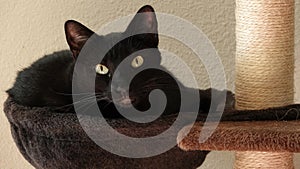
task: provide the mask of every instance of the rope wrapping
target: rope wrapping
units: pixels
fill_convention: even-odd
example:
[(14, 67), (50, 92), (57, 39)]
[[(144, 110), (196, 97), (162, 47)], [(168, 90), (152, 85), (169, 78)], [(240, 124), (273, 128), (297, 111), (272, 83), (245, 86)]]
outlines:
[[(236, 52), (236, 109), (243, 110), (255, 110), (288, 105), (293, 103), (294, 99), (294, 25), (294, 0), (236, 0), (236, 42), (237, 40)], [(235, 169), (261, 168), (282, 169), (293, 169), (293, 153), (285, 153), (245, 152), (236, 152)]]
[(235, 168), (246, 169), (261, 169), (294, 169), (293, 164), (293, 155), (290, 153), (273, 153), (267, 152), (269, 153), (263, 152), (237, 152), (236, 155), (236, 159)]
[(293, 103), (294, 97), (294, 84), (293, 80), (294, 72), (294, 0), (236, 0), (236, 20), (237, 24), (236, 29), (237, 46), (236, 63), (236, 109), (259, 109), (283, 106)]

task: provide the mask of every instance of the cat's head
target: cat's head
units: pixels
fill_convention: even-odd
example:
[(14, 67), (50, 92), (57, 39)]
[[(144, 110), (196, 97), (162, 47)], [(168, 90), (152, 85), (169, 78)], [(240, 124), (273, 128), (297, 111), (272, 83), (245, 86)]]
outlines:
[[(126, 30), (120, 33), (113, 33), (106, 35), (96, 35), (96, 38), (100, 38), (103, 44), (109, 44), (113, 43), (118, 39), (124, 39), (119, 42), (113, 45), (102, 61), (94, 64), (94, 71), (97, 75), (95, 80), (96, 92), (99, 94), (100, 100), (104, 98), (111, 101), (111, 92), (115, 92), (119, 98), (116, 103), (124, 107), (132, 103), (137, 108), (141, 110), (145, 110), (149, 108), (148, 95), (151, 90), (158, 88), (162, 88), (163, 85), (158, 85), (161, 83), (165, 83), (171, 77), (162, 71), (153, 69), (143, 71), (137, 74), (130, 83), (129, 91), (125, 90), (124, 85), (127, 81), (127, 73), (132, 73), (132, 71), (137, 71), (145, 64), (150, 63), (160, 65), (161, 56), (157, 48), (159, 43), (158, 34), (158, 28), (156, 16), (152, 7), (148, 5), (141, 8), (129, 24)], [(83, 47), (91, 36), (95, 33), (83, 25), (75, 21), (67, 21), (65, 24), (65, 31), (68, 44), (75, 60), (76, 60)], [(116, 69), (123, 60), (131, 56), (129, 64), (130, 64), (130, 69), (126, 71), (116, 71)], [(139, 51), (143, 51), (145, 49), (152, 49), (152, 52), (148, 53), (147, 52), (139, 53)], [(111, 84), (113, 75), (116, 80), (116, 83)], [(152, 32), (150, 33), (145, 33), (139, 34), (139, 32)], [(137, 105), (143, 105), (140, 107)]]

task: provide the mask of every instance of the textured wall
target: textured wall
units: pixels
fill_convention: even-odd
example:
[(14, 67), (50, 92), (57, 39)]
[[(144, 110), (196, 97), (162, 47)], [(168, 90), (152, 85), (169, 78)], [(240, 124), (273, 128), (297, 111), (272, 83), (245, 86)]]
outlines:
[[(5, 90), (11, 87), (17, 72), (45, 54), (55, 51), (68, 48), (64, 36), (63, 25), (66, 20), (71, 19), (75, 19), (85, 24), (92, 29), (97, 30), (103, 25), (119, 17), (134, 13), (137, 9), (145, 4), (151, 4), (157, 11), (176, 15), (191, 22), (203, 31), (211, 40), (220, 55), (225, 68), (228, 88), (233, 90), (234, 78), (235, 30), (235, 21), (234, 10), (235, 4), (234, 0), (217, 0), (213, 1), (209, 0), (186, 1), (178, 0), (154, 1), (131, 1), (127, 0), (123, 1), (105, 0), (91, 1), (75, 0), (71, 1), (67, 0), (53, 1), (28, 1), (24, 0), (14, 1), (8, 1), (0, 0), (0, 43), (0, 59), (1, 67), (0, 76), (3, 77), (1, 83), (0, 103), (2, 103), (6, 97)], [(1, 125), (0, 132), (0, 168), (33, 168), (21, 157), (12, 140), (9, 129), (9, 125), (2, 112), (0, 114), (0, 121)], [(209, 82), (203, 67), (193, 55), (190, 50), (179, 43), (162, 37), (160, 47), (171, 51), (184, 59), (193, 70), (201, 87), (209, 87)], [(202, 168), (232, 168), (233, 157), (231, 152), (224, 153), (216, 152), (210, 154)], [(300, 23), (300, 5), (299, 0), (297, 0), (296, 27), (297, 65), (300, 65)], [(300, 68), (296, 66), (296, 81), (299, 87), (300, 81)], [(300, 102), (300, 88), (296, 87), (296, 100)], [(171, 66), (175, 69), (179, 66), (175, 64)], [(0, 104), (0, 110), (4, 109)], [(298, 157), (296, 163), (300, 161)], [(300, 164), (296, 165), (300, 168)]]

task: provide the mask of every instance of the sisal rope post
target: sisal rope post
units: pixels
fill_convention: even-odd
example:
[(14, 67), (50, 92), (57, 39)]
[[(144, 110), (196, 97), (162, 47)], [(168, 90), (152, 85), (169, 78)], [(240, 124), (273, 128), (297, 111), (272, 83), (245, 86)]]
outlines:
[[(236, 67), (236, 109), (244, 110), (249, 109), (253, 110), (287, 105), (293, 103), (294, 95), (294, 81), (293, 83), (294, 72), (294, 0), (236, 0), (236, 36), (237, 40)], [(293, 169), (293, 154), (288, 152), (237, 152), (236, 155), (235, 169), (261, 168), (282, 169)]]

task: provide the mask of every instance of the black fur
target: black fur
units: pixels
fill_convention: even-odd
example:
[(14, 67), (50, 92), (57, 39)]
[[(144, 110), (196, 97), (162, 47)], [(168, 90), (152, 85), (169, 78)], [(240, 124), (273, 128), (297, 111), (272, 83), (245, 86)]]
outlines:
[(59, 93), (71, 93), (71, 85), (72, 71), (74, 63), (73, 59), (69, 51), (62, 51), (60, 52), (56, 52), (51, 55), (47, 55), (35, 62), (29, 67), (19, 72), (13, 87), (7, 91), (9, 95), (13, 97), (15, 101), (19, 104), (29, 106), (36, 106), (41, 107), (46, 106), (53, 107), (58, 106), (62, 106), (69, 103), (73, 100), (66, 95), (62, 95)]
[[(112, 33), (104, 36), (95, 34), (95, 38), (111, 47), (109, 51), (101, 62), (104, 65), (109, 69), (109, 73), (105, 75), (96, 75), (94, 93), (72, 93), (72, 81), (74, 65), (81, 50), (84, 45), (94, 32), (78, 22), (70, 20), (65, 23), (65, 28), (66, 38), (72, 52), (63, 51), (48, 55), (40, 59), (19, 73), (13, 87), (6, 92), (19, 104), (27, 106), (48, 107), (60, 112), (69, 113), (74, 113), (73, 104), (72, 95), (82, 95), (83, 110), (87, 111), (89, 107), (89, 102), (95, 95), (102, 113), (104, 117), (111, 118), (122, 118), (112, 102), (111, 91), (117, 92), (120, 98), (124, 97), (123, 84), (126, 79), (126, 74), (131, 72), (114, 72), (121, 62), (130, 55), (141, 50), (150, 48), (154, 50), (150, 55), (144, 53), (144, 57), (145, 63), (151, 62), (160, 67), (161, 56), (157, 46), (159, 42), (156, 17), (152, 6), (144, 6), (137, 12), (146, 14), (141, 17), (135, 16), (124, 33)], [(180, 97), (179, 86), (183, 88), (187, 94), (195, 91), (200, 93), (200, 106), (199, 111), (204, 121), (211, 104), (211, 89), (205, 90), (201, 90), (184, 87), (181, 83), (177, 83), (171, 74), (161, 66), (162, 70), (152, 69), (145, 70), (136, 75), (130, 84), (130, 91), (127, 91), (134, 107), (142, 112), (150, 108), (150, 104), (148, 98), (150, 92), (155, 89), (160, 89), (164, 91), (167, 97), (167, 106), (163, 114), (178, 113), (180, 109), (181, 95)], [(298, 119), (298, 113), (290, 113), (287, 117), (286, 112), (282, 111), (275, 118), (273, 113), (266, 111), (254, 111), (250, 113), (247, 111), (237, 111), (233, 110), (234, 97), (232, 93), (228, 91), (226, 106), (227, 110), (223, 116), (223, 120), (273, 120)], [(87, 65), (80, 71), (87, 72), (86, 77), (96, 73), (94, 67), (97, 63), (92, 66)], [(145, 31), (150, 33), (138, 34), (127, 38), (114, 45), (111, 44), (126, 36)], [(82, 81), (75, 86), (84, 89), (87, 82)], [(116, 76), (118, 84), (111, 84), (112, 76)], [(213, 101), (220, 102), (226, 101), (218, 99)], [(187, 106), (185, 111), (190, 111)], [(195, 103), (191, 102), (191, 105)]]
[[(145, 13), (145, 17), (139, 18), (135, 17), (129, 25), (126, 31), (121, 33), (112, 33), (104, 36), (98, 35), (94, 36), (109, 46), (115, 41), (136, 31), (150, 31), (153, 33), (135, 35), (125, 39), (112, 46), (101, 62), (104, 65), (109, 69), (109, 73), (104, 75), (97, 74), (95, 81), (95, 93), (72, 93), (72, 77), (77, 75), (73, 73), (75, 63), (82, 48), (86, 42), (94, 33), (83, 25), (75, 21), (66, 21), (65, 28), (67, 41), (70, 47), (70, 51), (64, 51), (58, 52), (45, 56), (34, 63), (29, 67), (19, 72), (13, 87), (6, 92), (19, 104), (32, 107), (48, 107), (58, 112), (67, 113), (74, 113), (74, 104), (79, 104), (72, 101), (72, 95), (78, 95), (82, 96), (83, 112), (88, 112), (90, 100), (96, 96), (97, 102), (103, 116), (107, 118), (122, 118), (112, 102), (111, 91), (115, 91), (121, 99), (124, 97), (123, 86), (127, 72), (114, 72), (121, 62), (130, 55), (141, 50), (152, 48), (155, 52), (150, 55), (143, 55), (145, 62), (151, 62), (160, 65), (161, 56), (157, 47), (159, 41), (157, 31), (157, 21), (154, 13), (146, 13), (155, 11), (149, 6), (143, 6), (138, 13)], [(180, 83), (177, 83), (171, 74), (165, 69), (161, 67), (164, 71), (155, 69), (151, 69), (145, 70), (136, 75), (130, 84), (130, 89), (127, 91), (134, 107), (143, 112), (151, 107), (148, 99), (149, 93), (155, 89), (159, 89), (163, 90), (167, 97), (167, 105), (163, 114), (179, 113), (180, 109), (181, 97), (178, 87), (182, 87), (187, 95), (191, 92), (200, 92), (200, 106), (198, 112), (198, 120), (205, 121), (211, 102), (211, 93), (212, 89), (204, 90), (193, 89), (185, 87)], [(299, 113), (299, 105), (258, 111), (237, 111), (233, 109), (234, 95), (227, 91), (226, 110), (221, 120), (294, 120), (298, 119)], [(93, 66), (87, 65), (80, 71), (87, 72), (86, 77), (96, 73), (94, 67), (97, 63)], [(82, 81), (74, 85), (84, 91), (87, 82), (86, 81)], [(118, 84), (111, 84), (112, 76), (116, 76)], [(225, 101), (216, 99), (215, 101), (220, 103)], [(188, 105), (184, 111), (190, 111)], [(207, 155), (205, 151), (203, 158)], [(191, 105), (196, 104), (191, 101)], [(216, 91), (221, 93), (223, 91)]]

